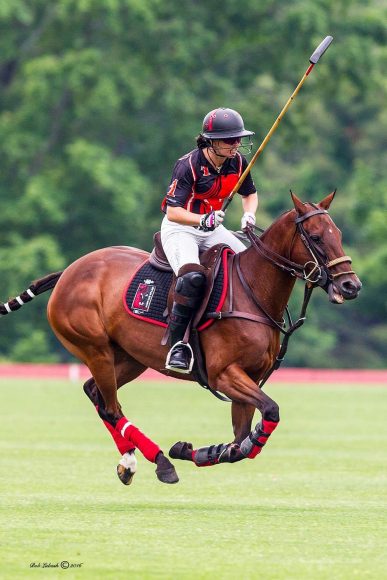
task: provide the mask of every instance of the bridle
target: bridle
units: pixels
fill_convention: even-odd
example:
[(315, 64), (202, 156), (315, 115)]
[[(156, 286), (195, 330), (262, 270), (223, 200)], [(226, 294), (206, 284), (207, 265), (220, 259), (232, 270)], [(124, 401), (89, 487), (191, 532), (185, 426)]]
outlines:
[(299, 264), (279, 254), (270, 248), (256, 235), (254, 226), (247, 226), (246, 230), (246, 234), (252, 245), (264, 258), (285, 272), (306, 282), (314, 286), (320, 286), (324, 288), (330, 283), (340, 276), (348, 274), (355, 274), (351, 269), (344, 272), (332, 273), (331, 269), (339, 264), (346, 262), (352, 263), (351, 257), (346, 255), (329, 260), (322, 248), (316, 243), (305, 229), (303, 223), (311, 217), (321, 214), (328, 214), (328, 211), (320, 208), (314, 204), (310, 204), (315, 208), (301, 216), (298, 215), (295, 220), (296, 227), (291, 246), (289, 250), (290, 256), (297, 233), (308, 251), (312, 259), (303, 264)]
[(273, 324), (284, 336), (279, 352), (273, 364), (265, 373), (258, 384), (261, 389), (274, 370), (278, 369), (283, 361), (287, 351), (289, 340), (294, 331), (301, 327), (305, 321), (307, 307), (314, 288), (319, 285), (325, 290), (338, 277), (348, 274), (356, 274), (351, 270), (335, 273), (330, 270), (339, 264), (347, 262), (351, 264), (352, 260), (350, 256), (345, 255), (329, 260), (325, 253), (312, 238), (305, 229), (303, 223), (312, 217), (321, 214), (329, 214), (325, 210), (312, 203), (313, 210), (295, 218), (296, 227), (289, 251), (290, 257), (297, 233), (308, 251), (312, 259), (303, 264), (299, 264), (279, 254), (267, 246), (255, 232), (256, 226), (248, 224), (244, 230), (253, 248), (268, 261), (283, 271), (294, 277), (301, 279), (305, 282), (304, 298), (298, 319), (293, 323), (288, 307), (285, 307), (289, 325), (285, 329), (285, 321), (280, 323), (273, 319), (264, 307), (258, 302), (243, 275), (239, 266), (237, 273), (242, 284), (255, 303)]

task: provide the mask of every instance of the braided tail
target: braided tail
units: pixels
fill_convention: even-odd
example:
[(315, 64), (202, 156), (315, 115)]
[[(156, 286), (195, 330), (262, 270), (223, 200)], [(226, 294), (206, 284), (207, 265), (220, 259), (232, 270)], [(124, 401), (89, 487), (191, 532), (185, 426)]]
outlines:
[(51, 289), (55, 286), (63, 272), (64, 271), (52, 273), (40, 279), (35, 281), (24, 291), (18, 296), (9, 300), (7, 303), (0, 303), (0, 315), (6, 315), (9, 313), (17, 310), (37, 296)]

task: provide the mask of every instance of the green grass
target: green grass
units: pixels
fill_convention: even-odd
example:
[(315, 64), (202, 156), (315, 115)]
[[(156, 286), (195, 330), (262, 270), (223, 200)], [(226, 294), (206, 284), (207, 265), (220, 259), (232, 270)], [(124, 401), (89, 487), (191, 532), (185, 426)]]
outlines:
[[(18, 578), (241, 579), (387, 579), (387, 461), (387, 389), (368, 386), (268, 386), (266, 390), (281, 406), (281, 424), (259, 457), (236, 464), (199, 469), (187, 462), (175, 462), (181, 481), (172, 487), (159, 482), (154, 473), (154, 466), (141, 457), (133, 485), (125, 488), (114, 474), (119, 454), (80, 386), (65, 382), (1, 380), (0, 385), (1, 432), (1, 509), (0, 578)], [(136, 383), (121, 390), (120, 397), (126, 415), (166, 450), (178, 440), (190, 440), (197, 446), (231, 440), (230, 408), (194, 385), (182, 383)], [(30, 563), (60, 562), (82, 563), (81, 569), (30, 569)]]

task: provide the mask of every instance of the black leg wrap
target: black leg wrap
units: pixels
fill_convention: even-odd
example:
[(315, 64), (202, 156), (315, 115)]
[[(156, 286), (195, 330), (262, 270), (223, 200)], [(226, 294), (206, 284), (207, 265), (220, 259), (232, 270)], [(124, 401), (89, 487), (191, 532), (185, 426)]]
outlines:
[(193, 461), (192, 456), (193, 447), (191, 443), (183, 442), (179, 441), (169, 449), (169, 456), (174, 459)]
[(226, 449), (219, 458), (219, 463), (234, 463), (246, 458), (241, 452), (239, 445), (235, 443), (231, 443), (227, 445)]
[(215, 465), (219, 463), (234, 463), (246, 458), (241, 452), (238, 444), (234, 443), (214, 445), (207, 447), (200, 448), (194, 451), (191, 443), (183, 442), (178, 442), (169, 449), (169, 456), (174, 459), (186, 460), (194, 462), (198, 466), (206, 466)]
[(194, 463), (198, 466), (205, 466), (214, 465), (220, 462), (220, 458), (222, 454), (226, 452), (228, 445), (224, 444), (220, 444), (218, 445), (214, 445), (207, 447), (203, 447), (198, 449), (193, 452), (193, 459)]
[(265, 432), (263, 429), (262, 422), (259, 422), (254, 429), (242, 442), (240, 446), (240, 449), (243, 456), (253, 458), (259, 453), (266, 443), (268, 438), (270, 437), (270, 433)]

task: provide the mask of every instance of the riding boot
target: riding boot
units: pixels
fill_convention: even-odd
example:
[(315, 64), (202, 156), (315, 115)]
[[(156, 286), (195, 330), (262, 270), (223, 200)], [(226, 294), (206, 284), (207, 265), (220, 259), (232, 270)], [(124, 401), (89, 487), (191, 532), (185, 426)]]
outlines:
[(204, 273), (205, 267), (195, 264), (187, 264), (179, 270), (178, 277), (175, 288), (174, 301), (171, 313), (169, 326), (170, 336), (170, 343), (172, 347), (167, 357), (166, 364), (167, 369), (182, 373), (187, 373), (191, 372), (193, 361), (193, 354), (192, 349), (189, 343), (183, 342), (188, 326), (202, 300), (205, 288), (206, 278)]

